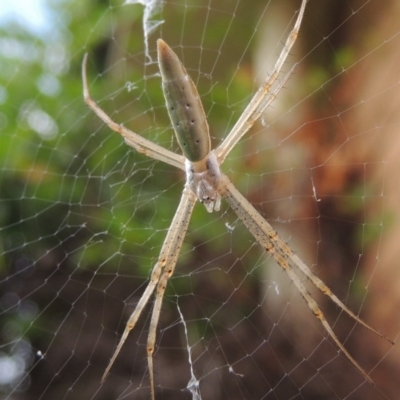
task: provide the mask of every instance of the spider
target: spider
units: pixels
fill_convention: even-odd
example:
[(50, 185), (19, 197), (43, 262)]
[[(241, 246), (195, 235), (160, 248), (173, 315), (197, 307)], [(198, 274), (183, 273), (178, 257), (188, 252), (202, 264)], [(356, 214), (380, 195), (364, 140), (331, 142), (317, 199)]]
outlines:
[(168, 281), (173, 274), (194, 206), (197, 200), (204, 204), (208, 212), (219, 211), (221, 198), (225, 199), (259, 244), (274, 257), (279, 266), (285, 271), (306, 302), (312, 312), (320, 321), (327, 333), (350, 362), (364, 377), (368, 382), (373, 383), (371, 378), (350, 354), (335, 334), (318, 305), (294, 270), (299, 271), (354, 320), (373, 332), (394, 344), (389, 338), (372, 328), (358, 317), (339, 300), (324, 283), (301, 260), (279, 236), (272, 227), (234, 186), (225, 174), (220, 171), (220, 166), (233, 148), (275, 98), (290, 76), (293, 69), (278, 83), (277, 80), (286, 59), (298, 36), (306, 5), (308, 0), (302, 0), (298, 16), (274, 67), (272, 72), (255, 94), (231, 131), (216, 149), (211, 150), (210, 138), (206, 118), (198, 92), (193, 82), (175, 53), (161, 38), (157, 42), (157, 52), (163, 90), (170, 119), (183, 155), (176, 154), (144, 138), (115, 122), (102, 110), (90, 96), (86, 74), (87, 53), (84, 58), (82, 66), (83, 94), (86, 104), (114, 131), (122, 135), (126, 143), (139, 152), (185, 171), (186, 181), (180, 202), (165, 239), (158, 260), (152, 270), (149, 283), (127, 323), (121, 339), (102, 377), (103, 383), (130, 332), (134, 327), (154, 291), (155, 295), (147, 343), (147, 356), (152, 400), (155, 400), (153, 357), (157, 329), (163, 298)]

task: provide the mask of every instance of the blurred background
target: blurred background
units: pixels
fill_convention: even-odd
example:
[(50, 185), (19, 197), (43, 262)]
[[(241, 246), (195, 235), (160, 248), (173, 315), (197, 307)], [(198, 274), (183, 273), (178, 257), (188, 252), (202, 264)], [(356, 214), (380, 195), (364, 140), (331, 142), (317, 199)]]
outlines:
[[(293, 0), (132, 1), (130, 5), (116, 1), (39, 0), (0, 2), (0, 395), (3, 399), (95, 399), (150, 398), (146, 348), (151, 303), (128, 339), (103, 387), (99, 382), (128, 319), (146, 285), (182, 192), (185, 176), (178, 170), (134, 152), (87, 108), (82, 99), (81, 60), (88, 51), (88, 77), (92, 97), (117, 122), (167, 148), (179, 152), (165, 109), (155, 51), (156, 38), (161, 37), (177, 52), (197, 86), (209, 121), (214, 148), (221, 142), (272, 68), (294, 23), (301, 1)], [(234, 150), (222, 169), (295, 251), (346, 305), (371, 325), (396, 340), (400, 331), (399, 304), (399, 183), (400, 157), (399, 126), (400, 5), (394, 0), (383, 2), (376, 0), (309, 0), (299, 38), (283, 68), (281, 79), (296, 62), (296, 69), (272, 106)], [(170, 280), (159, 324), (155, 357), (156, 397), (164, 399), (397, 399), (399, 390), (400, 355), (398, 345), (393, 346), (357, 325), (319, 292), (309, 288), (347, 349), (376, 382), (372, 388), (337, 349), (280, 268), (258, 245), (223, 201), (221, 213), (209, 214), (197, 204), (174, 276)]]

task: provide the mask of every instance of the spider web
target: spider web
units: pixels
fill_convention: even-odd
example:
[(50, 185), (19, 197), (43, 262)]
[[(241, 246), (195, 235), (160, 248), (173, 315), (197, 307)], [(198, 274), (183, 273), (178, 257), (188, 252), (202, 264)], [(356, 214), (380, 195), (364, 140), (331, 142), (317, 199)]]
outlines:
[[(146, 344), (151, 308), (150, 303), (125, 344), (103, 387), (99, 382), (130, 315), (143, 292), (178, 203), (185, 177), (178, 170), (134, 152), (83, 104), (80, 67), (84, 52), (89, 52), (88, 73), (92, 96), (113, 119), (170, 150), (179, 151), (168, 121), (156, 62), (155, 41), (160, 36), (175, 50), (198, 87), (208, 117), (214, 147), (220, 143), (273, 66), (297, 14), (301, 1), (222, 0), (180, 1), (92, 2), (67, 1), (41, 2), (43, 21), (35, 25), (35, 13), (10, 18), (0, 14), (0, 130), (0, 397), (6, 399), (138, 399), (150, 397), (146, 352)], [(398, 71), (400, 38), (400, 8), (395, 0), (323, 1), (309, 0), (300, 35), (282, 73), (298, 62), (296, 70), (270, 109), (232, 152), (222, 169), (295, 251), (345, 304), (369, 323), (395, 340), (399, 334), (398, 203), (400, 75)], [(170, 279), (159, 322), (155, 360), (156, 397), (164, 399), (397, 399), (399, 390), (399, 351), (352, 321), (325, 297), (309, 288), (342, 342), (376, 383), (372, 388), (337, 349), (275, 261), (264, 253), (224, 202), (220, 213), (209, 214), (197, 204), (174, 276)]]

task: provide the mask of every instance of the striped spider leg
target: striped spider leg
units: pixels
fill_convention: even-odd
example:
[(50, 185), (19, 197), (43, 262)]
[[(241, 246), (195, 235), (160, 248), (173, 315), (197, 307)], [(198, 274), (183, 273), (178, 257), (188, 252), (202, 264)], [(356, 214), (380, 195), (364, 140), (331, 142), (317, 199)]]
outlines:
[(220, 170), (220, 166), (239, 140), (250, 128), (274, 99), (290, 75), (291, 71), (278, 83), (277, 79), (283, 65), (298, 35), (307, 0), (303, 0), (294, 26), (269, 77), (256, 93), (231, 131), (219, 147), (211, 151), (208, 126), (202, 104), (197, 89), (177, 56), (162, 39), (157, 40), (158, 59), (166, 105), (178, 142), (184, 155), (178, 155), (146, 139), (113, 121), (90, 97), (86, 75), (87, 54), (82, 63), (83, 94), (86, 104), (114, 131), (124, 137), (126, 143), (141, 153), (186, 171), (186, 181), (180, 202), (163, 244), (158, 260), (152, 269), (150, 281), (128, 321), (119, 343), (102, 377), (103, 384), (129, 333), (134, 327), (150, 297), (155, 291), (155, 300), (151, 317), (147, 346), (147, 355), (152, 399), (155, 399), (153, 359), (156, 337), (156, 331), (167, 282), (174, 272), (180, 250), (188, 228), (192, 211), (197, 200), (204, 204), (208, 212), (219, 211), (221, 198), (225, 198), (228, 203), (259, 244), (274, 257), (279, 266), (283, 268), (314, 314), (340, 350), (361, 374), (372, 384), (371, 378), (352, 357), (336, 336), (321, 310), (295, 271), (297, 270), (308, 278), (316, 287), (356, 321), (393, 344), (388, 338), (365, 323), (343, 304), (330, 290), (299, 258), (277, 234), (271, 226), (238, 191), (230, 181)]

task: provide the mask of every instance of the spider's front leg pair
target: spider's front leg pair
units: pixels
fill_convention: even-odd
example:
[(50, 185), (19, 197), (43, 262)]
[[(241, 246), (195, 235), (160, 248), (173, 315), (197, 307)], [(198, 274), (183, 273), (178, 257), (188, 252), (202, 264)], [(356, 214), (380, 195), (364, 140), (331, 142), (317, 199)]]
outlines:
[(188, 227), (193, 209), (196, 202), (196, 196), (187, 184), (184, 188), (180, 202), (162, 247), (158, 260), (154, 266), (151, 274), (150, 281), (128, 321), (122, 336), (118, 345), (102, 377), (103, 383), (108, 374), (122, 347), (130, 332), (135, 326), (143, 310), (147, 304), (155, 289), (156, 290), (155, 301), (151, 318), (147, 343), (147, 354), (149, 370), (152, 399), (155, 399), (154, 384), (153, 355), (155, 346), (156, 332), (164, 294), (169, 278), (173, 275), (182, 244)]

